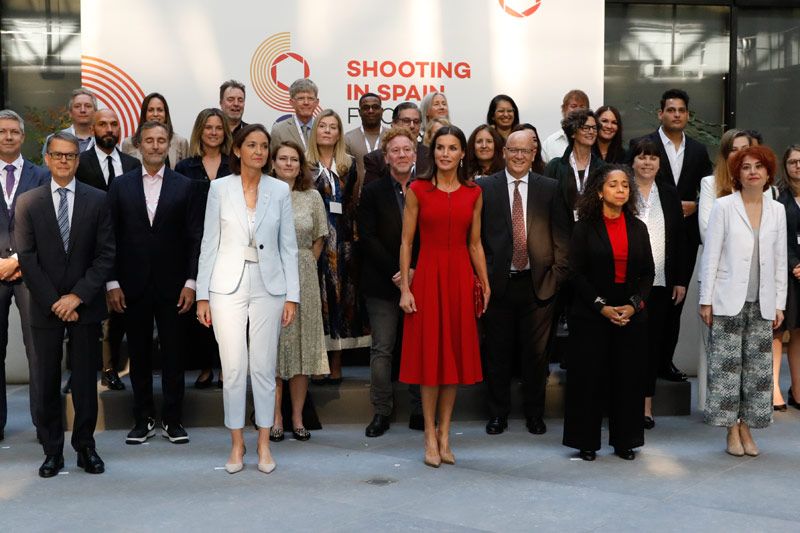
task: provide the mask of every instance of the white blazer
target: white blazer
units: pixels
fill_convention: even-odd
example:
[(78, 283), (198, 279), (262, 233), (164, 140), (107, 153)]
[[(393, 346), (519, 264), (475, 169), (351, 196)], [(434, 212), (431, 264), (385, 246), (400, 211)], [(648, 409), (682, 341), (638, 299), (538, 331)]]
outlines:
[[(221, 294), (231, 294), (237, 289), (245, 263), (245, 251), (250, 241), (245, 199), (240, 175), (230, 175), (212, 180), (208, 196), (197, 278), (197, 300), (209, 300), (209, 291)], [(299, 302), (299, 278), (298, 253), (290, 191), (287, 184), (273, 177), (262, 175), (258, 188), (255, 223), (255, 241), (262, 278), (267, 291), (274, 296), (286, 295), (287, 301)]]
[[(707, 229), (701, 263), (699, 304), (712, 305), (713, 315), (734, 316), (741, 311), (745, 303), (754, 243), (752, 229), (748, 219), (740, 191), (718, 199), (713, 204)], [(759, 301), (762, 318), (773, 321), (777, 309), (784, 310), (787, 292), (787, 243), (785, 209), (782, 204), (771, 199), (764, 199), (759, 234), (760, 277), (759, 284)]]
[[(716, 199), (716, 184), (715, 177), (713, 174), (702, 178), (699, 197), (698, 216), (699, 227), (701, 243), (705, 243), (705, 236), (709, 221), (711, 210)], [(764, 192), (764, 196), (765, 202), (777, 198), (777, 194), (774, 194), (774, 185)]]

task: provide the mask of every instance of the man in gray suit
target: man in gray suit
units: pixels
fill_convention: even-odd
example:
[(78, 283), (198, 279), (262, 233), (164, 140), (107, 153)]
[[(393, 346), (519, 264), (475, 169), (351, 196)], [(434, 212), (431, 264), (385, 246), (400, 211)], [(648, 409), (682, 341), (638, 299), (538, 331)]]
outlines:
[(379, 149), (381, 136), (387, 129), (382, 124), (382, 116), (383, 110), (381, 98), (376, 93), (366, 93), (359, 98), (359, 115), (362, 125), (347, 132), (345, 136), (346, 151), (354, 157), (357, 167), (357, 174), (359, 182), (363, 182), (365, 172), (364, 157), (369, 153)]
[(14, 218), (17, 198), (22, 193), (45, 183), (48, 179), (48, 171), (35, 165), (21, 156), (21, 148), (25, 138), (24, 121), (18, 114), (11, 110), (5, 109), (0, 112), (0, 183), (2, 187), (4, 204), (0, 204), (0, 441), (4, 440), (4, 430), (7, 418), (5, 362), (8, 338), (8, 323), (11, 301), (15, 299), (20, 315), (24, 343), (29, 365), (30, 385), (30, 405), (33, 424), (38, 427), (36, 409), (37, 390), (35, 377), (37, 364), (31, 336), (31, 329), (29, 317), (30, 293), (22, 280), (14, 236)]
[(289, 88), (290, 100), (294, 112), (290, 117), (275, 123), (270, 134), (271, 139), (270, 148), (271, 154), (276, 151), (281, 142), (289, 140), (293, 141), (307, 151), (314, 114), (318, 106), (318, 87), (311, 79), (303, 78), (294, 81)]

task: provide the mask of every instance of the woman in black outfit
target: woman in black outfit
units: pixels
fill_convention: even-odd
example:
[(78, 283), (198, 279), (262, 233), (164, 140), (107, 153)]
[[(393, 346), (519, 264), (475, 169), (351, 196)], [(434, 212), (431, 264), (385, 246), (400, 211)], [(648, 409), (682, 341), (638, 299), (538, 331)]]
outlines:
[[(211, 180), (229, 175), (228, 156), (232, 143), (232, 136), (221, 110), (214, 108), (206, 108), (198, 114), (192, 130), (189, 146), (189, 157), (180, 161), (174, 170), (179, 173), (193, 180), (197, 187), (197, 200), (205, 206)], [(186, 335), (188, 352), (193, 359), (191, 363), (198, 365), (202, 370), (195, 383), (196, 388), (203, 389), (211, 387), (214, 379), (213, 368), (220, 368), (218, 348), (212, 327), (204, 327), (196, 320), (186, 320)], [(222, 375), (221, 370), (217, 386), (222, 389)], [(187, 317), (194, 317), (194, 313), (186, 313)]]
[(609, 410), (609, 441), (618, 456), (628, 461), (636, 458), (633, 449), (644, 445), (643, 407), (646, 361), (642, 354), (645, 349), (647, 317), (644, 301), (648, 298), (654, 277), (654, 267), (648, 233), (645, 224), (636, 218), (638, 196), (634, 179), (628, 166), (608, 165), (593, 172), (578, 203), (578, 218), (571, 238), (569, 269), (574, 293), (569, 312), (570, 337), (563, 444), (579, 450), (580, 459), (592, 462), (601, 446), (601, 428), (604, 406)]

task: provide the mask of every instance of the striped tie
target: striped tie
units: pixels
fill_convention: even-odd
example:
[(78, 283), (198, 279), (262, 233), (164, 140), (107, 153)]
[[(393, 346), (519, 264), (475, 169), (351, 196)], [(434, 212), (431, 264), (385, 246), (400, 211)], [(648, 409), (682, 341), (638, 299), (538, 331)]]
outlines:
[(70, 226), (67, 195), (69, 189), (63, 188), (58, 188), (57, 191), (60, 196), (57, 219), (65, 251), (68, 251), (69, 236)]

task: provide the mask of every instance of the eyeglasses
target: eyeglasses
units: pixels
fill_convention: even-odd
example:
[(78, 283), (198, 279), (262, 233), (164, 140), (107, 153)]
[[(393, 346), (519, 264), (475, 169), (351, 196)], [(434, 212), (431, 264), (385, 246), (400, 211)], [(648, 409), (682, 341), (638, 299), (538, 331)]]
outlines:
[(400, 118), (396, 120), (401, 124), (406, 125), (416, 125), (414, 126), (421, 124), (421, 120), (420, 119)]
[(787, 166), (800, 166), (800, 159), (788, 159), (786, 163)]
[(598, 126), (596, 125), (583, 125), (578, 127), (578, 129), (586, 133), (588, 133), (594, 131), (594, 132), (598, 131)]
[(513, 156), (520, 155), (528, 156), (532, 154), (533, 150), (529, 149), (519, 148), (504, 148), (507, 152)]
[(65, 152), (47, 152), (51, 159), (58, 160), (74, 161), (78, 158), (79, 154), (75, 152), (63, 153)]
[(294, 98), (290, 98), (294, 101), (303, 104), (312, 103), (318, 100), (314, 97), (296, 97)]

